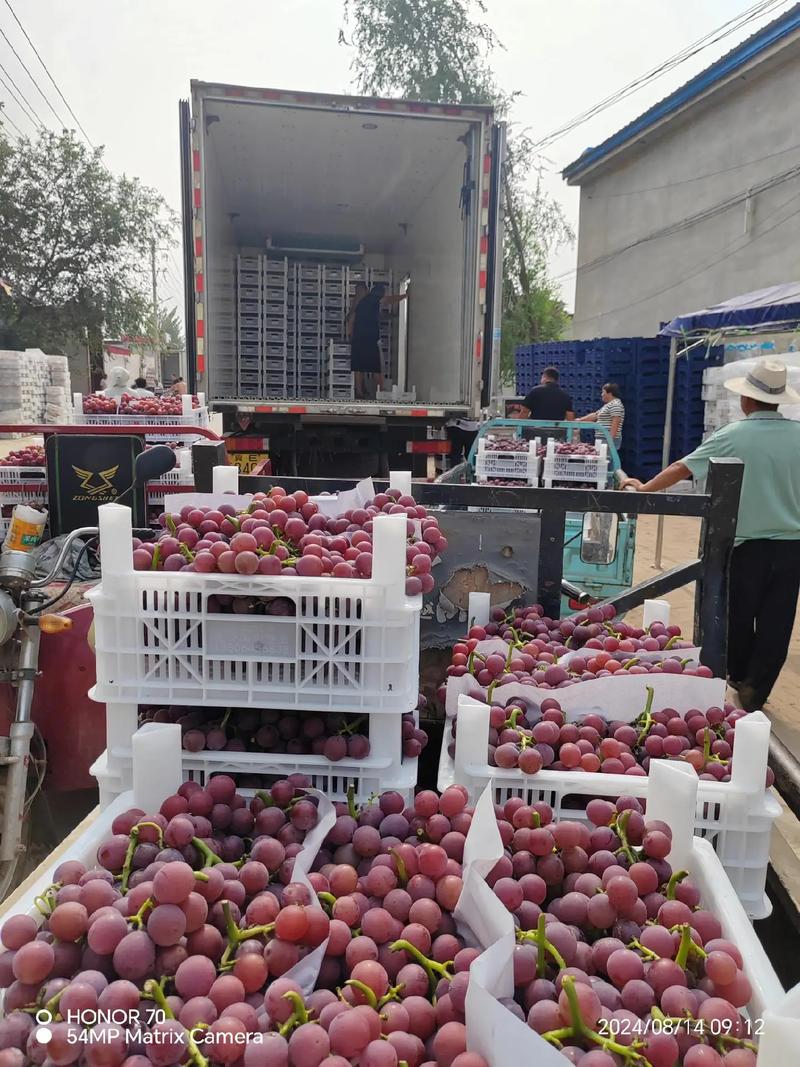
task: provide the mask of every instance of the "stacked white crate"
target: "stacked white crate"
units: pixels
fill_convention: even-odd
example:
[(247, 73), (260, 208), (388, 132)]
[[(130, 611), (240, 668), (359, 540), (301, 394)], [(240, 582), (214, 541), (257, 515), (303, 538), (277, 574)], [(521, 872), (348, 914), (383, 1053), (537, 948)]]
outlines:
[[(133, 571), (130, 509), (113, 504), (99, 508), (102, 580), (89, 594), (94, 609), (97, 683), (92, 696), (106, 704), (108, 749), (93, 766), (104, 803), (131, 786), (131, 738), (137, 727), (139, 705), (251, 708), (347, 713), (368, 717), (371, 751), (367, 759), (331, 762), (321, 756), (253, 752), (183, 753), (184, 773), (203, 781), (214, 772), (284, 776), (294, 772), (305, 773), (333, 799), (345, 799), (350, 782), (362, 799), (379, 790), (396, 789), (411, 799), (417, 777), (418, 759), (402, 757), (402, 717), (416, 708), (418, 696), (419, 624), (422, 598), (405, 596), (405, 516), (381, 516), (375, 521), (373, 575), (368, 579), (278, 577)], [(295, 606), (295, 616), (218, 615), (208, 603), (211, 595), (290, 598)], [(181, 507), (189, 498), (180, 496), (174, 502)]]
[(330, 340), (328, 346), (328, 359), (327, 370), (328, 398), (342, 400), (352, 399), (354, 395), (354, 380), (351, 368), (350, 344), (338, 343)]

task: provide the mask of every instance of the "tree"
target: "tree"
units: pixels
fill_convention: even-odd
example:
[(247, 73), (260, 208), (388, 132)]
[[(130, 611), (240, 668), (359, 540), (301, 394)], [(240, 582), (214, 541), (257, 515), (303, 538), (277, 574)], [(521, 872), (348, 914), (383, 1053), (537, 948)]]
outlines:
[[(505, 95), (495, 83), (487, 58), (501, 43), (488, 25), (473, 18), (473, 11), (482, 16), (487, 9), (481, 0), (344, 0), (345, 29), (340, 30), (339, 42), (354, 47), (353, 70), (357, 87), (361, 93), (441, 102), (493, 104), (503, 116), (511, 108), (515, 94)], [(569, 318), (556, 285), (548, 275), (548, 257), (557, 246), (575, 239), (559, 205), (543, 192), (534, 145), (525, 133), (510, 135), (504, 174), (503, 202), (506, 236), (504, 251), (503, 327), (500, 375), (506, 383), (514, 380), (514, 350), (519, 344), (560, 338)]]
[(161, 197), (135, 179), (113, 176), (103, 162), (102, 149), (89, 149), (69, 130), (58, 134), (43, 130), (34, 141), (22, 137), (13, 149), (0, 150), (0, 275), (9, 281), (13, 298), (6, 319), (23, 344), (48, 348), (57, 347), (76, 337), (86, 337), (94, 357), (100, 354), (103, 334), (139, 334), (148, 317), (149, 248), (152, 238), (163, 244), (171, 243), (175, 220)]

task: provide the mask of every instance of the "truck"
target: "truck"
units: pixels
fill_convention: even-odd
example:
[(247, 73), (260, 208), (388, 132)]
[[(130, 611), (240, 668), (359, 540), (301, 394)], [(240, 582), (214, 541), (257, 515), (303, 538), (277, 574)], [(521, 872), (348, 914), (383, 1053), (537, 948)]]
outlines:
[[(498, 393), (502, 267), (501, 189), (505, 131), (490, 106), (445, 104), (245, 87), (192, 81), (190, 98), (180, 102), (188, 385), (220, 413), (233, 450), (268, 454), (278, 473), (365, 475), (411, 465), (415, 475), (431, 475), (436, 458), (450, 451), (447, 426), (477, 420)], [(395, 295), (408, 291), (409, 297), (382, 326), (381, 345), (386, 385), (373, 399), (353, 397), (345, 323), (356, 281), (384, 282)]]

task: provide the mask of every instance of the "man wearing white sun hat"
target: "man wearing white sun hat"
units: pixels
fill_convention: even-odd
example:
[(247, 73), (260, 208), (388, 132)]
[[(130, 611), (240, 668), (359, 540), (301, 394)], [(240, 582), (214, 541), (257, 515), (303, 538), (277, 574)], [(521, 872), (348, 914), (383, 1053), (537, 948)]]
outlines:
[(690, 476), (701, 480), (706, 474), (711, 457), (739, 458), (745, 464), (734, 548), (731, 561), (728, 642), (729, 680), (745, 710), (759, 709), (766, 701), (786, 660), (800, 588), (800, 422), (785, 419), (777, 410), (780, 404), (800, 404), (800, 395), (787, 384), (787, 367), (777, 359), (763, 359), (747, 376), (728, 380), (724, 387), (740, 396), (745, 419), (720, 428), (683, 460), (674, 463), (645, 483), (630, 478), (622, 484), (648, 493), (663, 490)]

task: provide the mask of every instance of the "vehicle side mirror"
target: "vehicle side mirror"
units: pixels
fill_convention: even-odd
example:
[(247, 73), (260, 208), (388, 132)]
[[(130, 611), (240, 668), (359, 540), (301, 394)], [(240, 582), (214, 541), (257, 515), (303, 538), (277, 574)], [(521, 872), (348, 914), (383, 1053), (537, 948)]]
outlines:
[(177, 456), (173, 449), (163, 443), (147, 449), (139, 454), (135, 461), (135, 484), (139, 487), (157, 479), (174, 468), (177, 462)]
[(618, 515), (611, 513), (595, 513), (587, 512), (584, 516), (581, 541), (580, 556), (582, 562), (598, 565), (609, 565), (614, 561), (617, 551), (618, 529)]

